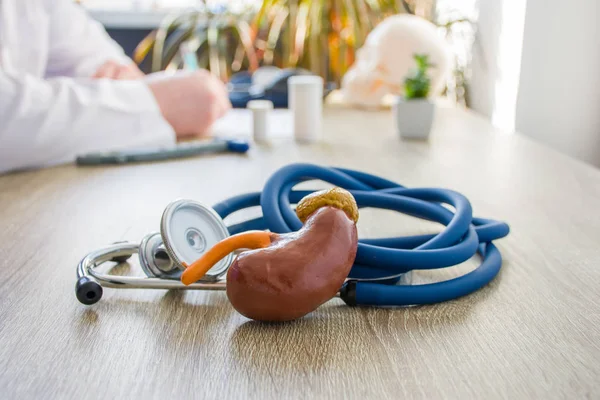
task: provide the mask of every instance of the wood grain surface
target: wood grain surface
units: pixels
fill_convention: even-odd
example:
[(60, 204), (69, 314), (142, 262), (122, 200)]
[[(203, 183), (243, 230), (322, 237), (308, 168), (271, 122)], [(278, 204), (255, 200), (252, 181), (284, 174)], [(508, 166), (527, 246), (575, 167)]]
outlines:
[[(390, 113), (328, 108), (325, 115), (325, 143), (301, 146), (286, 140), (267, 146), (256, 146), (247, 156), (217, 155), (162, 163), (93, 168), (64, 167), (0, 176), (0, 399), (56, 398), (155, 399), (169, 398), (342, 399), (464, 398), (549, 399), (600, 399), (600, 172), (522, 137), (495, 132), (485, 120), (463, 111), (440, 108), (429, 143), (398, 140)], [(335, 299), (300, 321), (283, 324), (254, 323), (235, 313), (224, 293), (105, 289), (103, 300), (91, 307), (81, 305), (74, 296), (75, 266), (87, 252), (118, 240), (139, 241), (145, 233), (158, 230), (162, 208), (175, 198), (194, 198), (210, 205), (233, 194), (259, 190), (275, 169), (295, 160), (347, 167), (375, 173), (411, 187), (448, 187), (464, 193), (471, 201), (476, 215), (508, 221), (512, 230), (508, 237), (496, 242), (504, 258), (503, 270), (492, 283), (473, 295), (439, 305), (394, 309), (350, 308)], [(361, 238), (438, 231), (438, 226), (389, 212), (364, 210), (358, 225)], [(414, 275), (417, 282), (442, 280), (473, 268), (477, 259), (458, 267)], [(141, 273), (136, 262), (118, 267), (116, 273)]]

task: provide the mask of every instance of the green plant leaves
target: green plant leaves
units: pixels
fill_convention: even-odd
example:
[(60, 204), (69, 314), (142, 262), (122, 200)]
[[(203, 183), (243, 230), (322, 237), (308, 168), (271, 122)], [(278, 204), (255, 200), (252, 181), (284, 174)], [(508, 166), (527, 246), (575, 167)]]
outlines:
[(188, 11), (167, 17), (158, 29), (142, 40), (134, 52), (134, 59), (138, 63), (149, 57), (153, 73), (166, 68), (171, 64), (178, 65), (181, 45), (185, 43), (193, 43), (200, 67), (206, 66), (218, 77), (226, 81), (230, 73), (246, 68), (252, 71), (262, 65), (274, 65), (280, 67), (302, 67), (324, 77), (327, 81), (338, 83), (354, 61), (356, 50), (362, 46), (368, 34), (376, 24), (388, 15), (403, 11), (403, 3), (395, 0), (264, 0), (261, 6), (250, 15), (235, 15), (230, 11), (215, 14), (206, 9)]
[(404, 95), (406, 99), (424, 98), (428, 96), (430, 88), (430, 79), (426, 71), (433, 66), (429, 61), (429, 56), (426, 54), (414, 54), (414, 59), (418, 69), (406, 77), (404, 83)]

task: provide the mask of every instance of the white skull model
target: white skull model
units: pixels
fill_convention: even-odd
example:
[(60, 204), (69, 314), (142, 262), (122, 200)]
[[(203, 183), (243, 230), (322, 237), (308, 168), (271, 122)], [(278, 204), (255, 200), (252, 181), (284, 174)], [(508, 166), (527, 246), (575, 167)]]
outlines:
[(421, 17), (405, 14), (390, 16), (382, 21), (368, 36), (363, 47), (357, 51), (355, 64), (350, 68), (343, 78), (342, 83), (342, 93), (346, 102), (354, 105), (371, 106), (380, 105), (383, 98), (386, 94), (400, 94), (403, 86), (404, 77), (415, 67), (414, 54), (427, 54), (431, 63), (435, 65), (427, 72), (431, 80), (430, 97), (440, 94), (444, 90), (446, 80), (451, 69), (452, 60), (447, 42), (440, 36), (435, 25)]

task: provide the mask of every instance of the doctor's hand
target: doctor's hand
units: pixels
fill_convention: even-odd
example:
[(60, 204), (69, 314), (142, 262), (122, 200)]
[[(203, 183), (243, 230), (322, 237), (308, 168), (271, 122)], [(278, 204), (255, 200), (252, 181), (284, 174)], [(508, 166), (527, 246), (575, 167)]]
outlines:
[(207, 70), (194, 71), (179, 71), (173, 75), (159, 73), (148, 75), (145, 80), (154, 95), (164, 117), (173, 128), (178, 138), (197, 137), (207, 135), (211, 125), (231, 108), (227, 91), (225, 85)]
[(100, 66), (96, 72), (92, 77), (97, 79), (101, 78), (105, 78), (119, 80), (132, 80), (139, 79), (145, 76), (143, 72), (133, 63), (126, 64), (122, 64), (116, 61), (110, 60)]

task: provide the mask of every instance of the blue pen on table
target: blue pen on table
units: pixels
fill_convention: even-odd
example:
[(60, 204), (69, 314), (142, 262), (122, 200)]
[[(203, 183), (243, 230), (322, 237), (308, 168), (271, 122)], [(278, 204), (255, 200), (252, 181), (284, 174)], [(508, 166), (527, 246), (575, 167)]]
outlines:
[(250, 146), (248, 141), (244, 140), (233, 140), (215, 139), (211, 141), (205, 141), (183, 142), (178, 144), (173, 147), (141, 149), (105, 152), (89, 153), (76, 157), (76, 164), (82, 166), (87, 166), (113, 164), (119, 164), (156, 161), (181, 158), (194, 156), (202, 154), (226, 152), (241, 153), (246, 153)]

